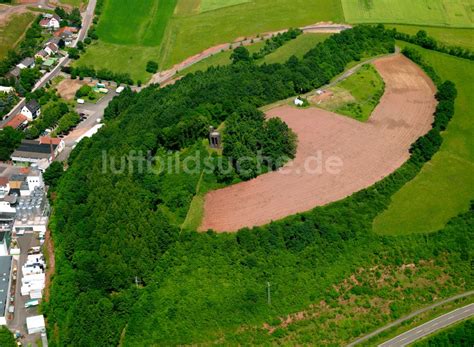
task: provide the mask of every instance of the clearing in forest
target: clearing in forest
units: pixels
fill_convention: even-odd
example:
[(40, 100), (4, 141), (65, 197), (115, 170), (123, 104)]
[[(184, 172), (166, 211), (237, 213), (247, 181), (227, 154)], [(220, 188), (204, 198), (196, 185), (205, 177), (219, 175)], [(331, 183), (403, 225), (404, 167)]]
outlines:
[(267, 117), (280, 117), (298, 135), (298, 146), (295, 158), (280, 170), (262, 175), (252, 180), (210, 192), (205, 196), (204, 217), (199, 230), (235, 231), (241, 228), (262, 225), (278, 219), (341, 199), (372, 185), (397, 169), (409, 158), (409, 148), (414, 141), (430, 129), (436, 102), (434, 98), (435, 87), (432, 82), (417, 65), (400, 55), (381, 58), (372, 63), (385, 81), (385, 92), (369, 120), (364, 123), (323, 110), (316, 108), (299, 109), (286, 105), (274, 108), (267, 112)]
[(314, 97), (312, 101), (322, 108), (333, 112), (351, 117), (360, 121), (366, 121), (370, 116), (372, 112), (378, 103), (384, 91), (384, 84), (383, 80), (372, 65), (366, 64), (361, 67), (358, 71), (336, 85), (328, 89), (324, 95)]

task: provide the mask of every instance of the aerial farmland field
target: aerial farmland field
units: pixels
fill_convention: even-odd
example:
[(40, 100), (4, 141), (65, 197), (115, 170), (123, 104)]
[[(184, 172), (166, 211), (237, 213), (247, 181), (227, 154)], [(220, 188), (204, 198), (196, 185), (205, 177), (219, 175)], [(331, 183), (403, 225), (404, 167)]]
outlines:
[(466, 0), (453, 1), (447, 0), (399, 0), (395, 1), (389, 0), (341, 0), (346, 21), (352, 23), (393, 23), (417, 25), (425, 25), (455, 27), (474, 28), (473, 17), (474, 9), (472, 5), (472, 1)]
[[(446, 131), (442, 133), (445, 142), (430, 162), (426, 164), (416, 178), (407, 184), (393, 196), (392, 201), (388, 209), (377, 217), (374, 222), (374, 230), (379, 233), (386, 234), (404, 234), (416, 232), (430, 232), (438, 230), (451, 218), (459, 213), (468, 209), (470, 200), (474, 194), (474, 177), (472, 173), (474, 169), (474, 130), (472, 102), (472, 82), (474, 78), (474, 62), (440, 53), (418, 48), (428, 63), (433, 66), (442, 78), (452, 80), (457, 86), (458, 94), (455, 105), (455, 113)], [(410, 44), (399, 42), (402, 47)]]

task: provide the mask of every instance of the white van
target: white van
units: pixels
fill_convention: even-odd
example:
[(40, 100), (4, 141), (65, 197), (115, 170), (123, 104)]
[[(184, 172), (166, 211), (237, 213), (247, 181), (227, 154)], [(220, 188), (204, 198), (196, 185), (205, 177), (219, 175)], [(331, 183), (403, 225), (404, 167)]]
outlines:
[(77, 103), (80, 104), (84, 104), (85, 102), (85, 100), (83, 99), (77, 99)]
[(34, 299), (26, 301), (24, 306), (26, 309), (32, 307), (38, 306), (39, 304), (39, 300), (37, 299)]

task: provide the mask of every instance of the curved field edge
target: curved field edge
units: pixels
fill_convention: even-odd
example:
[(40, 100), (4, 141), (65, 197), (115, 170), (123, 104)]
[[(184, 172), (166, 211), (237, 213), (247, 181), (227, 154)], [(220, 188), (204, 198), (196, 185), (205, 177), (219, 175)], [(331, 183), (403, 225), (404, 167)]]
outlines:
[(428, 232), (437, 230), (443, 227), (449, 219), (468, 209), (470, 201), (474, 196), (474, 131), (472, 100), (472, 82), (474, 78), (474, 62), (421, 48), (404, 42), (396, 42), (401, 47), (415, 47), (422, 55), (426, 62), (434, 67), (436, 71), (442, 78), (451, 80), (455, 83), (458, 90), (458, 95), (455, 101), (455, 112), (446, 131), (442, 133), (444, 141), (440, 149), (430, 162), (426, 163), (416, 178), (409, 182), (392, 197), (392, 201), (388, 209), (375, 218), (373, 228), (376, 233), (385, 234), (405, 234), (415, 232)]

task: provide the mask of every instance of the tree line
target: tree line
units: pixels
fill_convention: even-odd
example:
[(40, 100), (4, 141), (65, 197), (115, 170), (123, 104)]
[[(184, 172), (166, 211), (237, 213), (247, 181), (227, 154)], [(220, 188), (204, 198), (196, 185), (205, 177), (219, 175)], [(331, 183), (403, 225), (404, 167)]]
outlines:
[(429, 36), (425, 30), (419, 30), (415, 35), (411, 35), (397, 31), (397, 28), (390, 29), (392, 30), (387, 29), (393, 36), (396, 40), (400, 40), (408, 42), (422, 47), (428, 49), (471, 60), (474, 60), (474, 52), (466, 48), (460, 47), (461, 46), (446, 45), (437, 41), (435, 38)]

